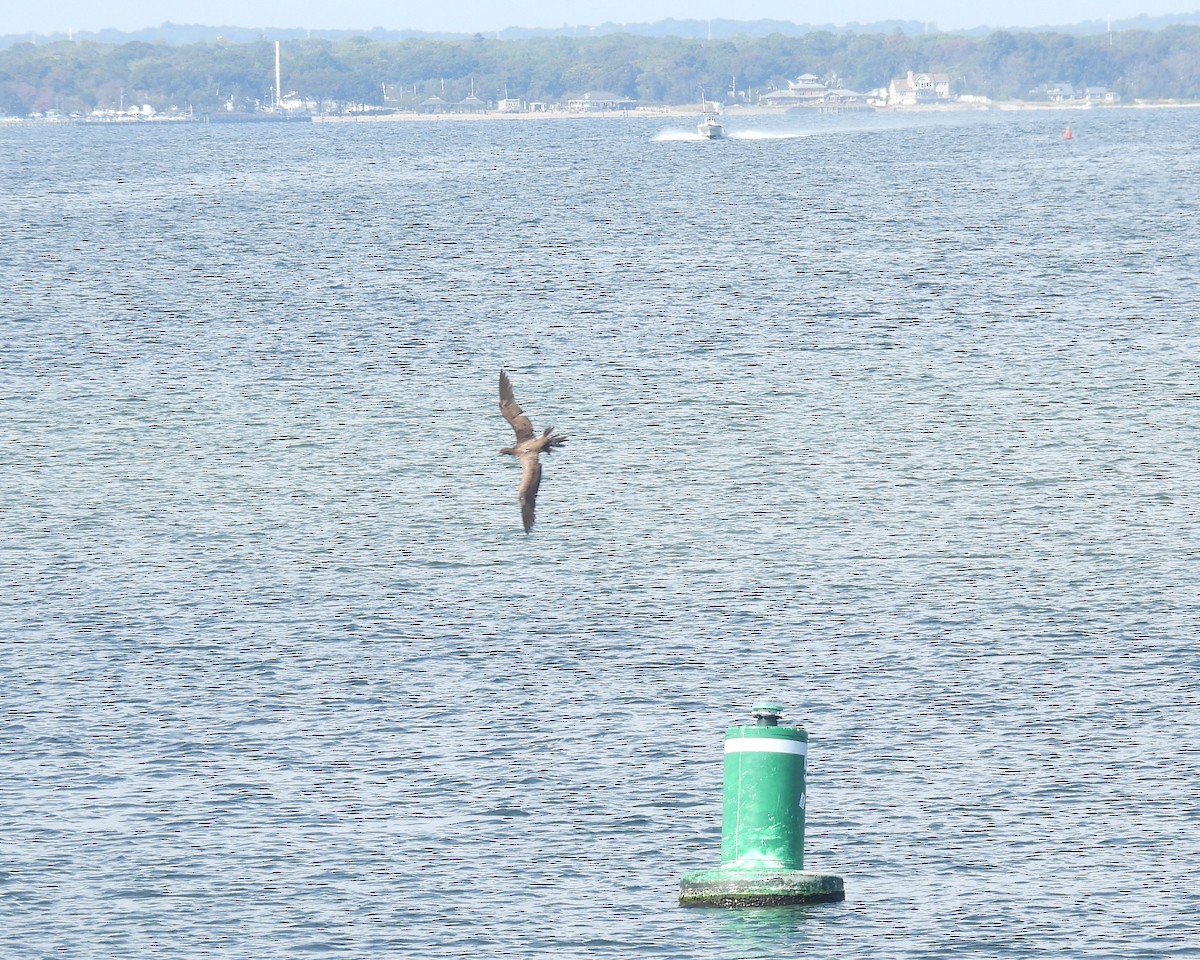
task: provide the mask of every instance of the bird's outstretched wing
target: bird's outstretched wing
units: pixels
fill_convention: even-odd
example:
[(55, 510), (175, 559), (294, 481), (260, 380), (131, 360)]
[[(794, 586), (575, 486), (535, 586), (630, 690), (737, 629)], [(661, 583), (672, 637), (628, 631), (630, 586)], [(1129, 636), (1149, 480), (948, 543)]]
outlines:
[[(530, 439), (534, 436), (534, 431), (530, 420), (523, 412), (515, 399), (511, 383), (505, 372), (501, 370), (499, 381), (499, 406), (503, 415), (513, 428), (518, 442)], [(536, 481), (533, 488), (536, 495)]]
[(542, 471), (541, 465), (535, 453), (521, 457), (523, 472), (519, 492), (519, 499), (525, 533), (529, 533), (534, 525), (536, 497), (539, 488)]

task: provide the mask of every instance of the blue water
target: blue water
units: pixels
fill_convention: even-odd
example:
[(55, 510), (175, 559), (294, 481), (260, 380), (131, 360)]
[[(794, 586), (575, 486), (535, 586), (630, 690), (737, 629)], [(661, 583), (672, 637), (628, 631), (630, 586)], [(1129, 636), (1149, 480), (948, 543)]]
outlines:
[[(881, 958), (1200, 957), (1200, 650), (1200, 345), (1200, 112), (1131, 110), (728, 120), (731, 141), (696, 142), (684, 120), (0, 128), (0, 955), (15, 957), (452, 957)], [(845, 904), (754, 913), (678, 909), (678, 876), (719, 862), (721, 733), (767, 696), (810, 730), (807, 866), (845, 878)], [(495, 381), (503, 366), (536, 427), (555, 425), (571, 442), (547, 461), (534, 534), (523, 534)]]

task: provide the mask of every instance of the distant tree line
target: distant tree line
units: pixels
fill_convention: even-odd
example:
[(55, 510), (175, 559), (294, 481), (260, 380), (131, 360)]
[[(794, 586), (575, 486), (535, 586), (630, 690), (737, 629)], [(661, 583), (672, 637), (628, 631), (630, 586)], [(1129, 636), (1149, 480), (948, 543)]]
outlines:
[[(477, 36), (463, 40), (288, 39), (282, 45), (282, 88), (305, 99), (411, 108), (433, 94), (452, 102), (473, 93), (486, 102), (505, 97), (552, 103), (601, 89), (648, 104), (686, 104), (704, 97), (715, 100), (747, 99), (807, 72), (864, 93), (912, 70), (949, 73), (953, 91), (1001, 99), (1029, 99), (1037, 87), (1059, 82), (1106, 87), (1129, 99), (1200, 99), (1200, 26), (1173, 26), (1157, 31), (1132, 30), (1097, 36), (997, 31), (981, 37), (939, 33), (917, 35), (816, 32), (805, 35), (709, 40), (619, 34), (503, 40)], [(0, 113), (17, 116), (54, 109), (64, 113), (147, 103), (161, 111), (173, 107), (199, 113), (250, 109), (274, 95), (274, 43), (264, 39), (248, 43), (213, 41), (180, 46), (136, 41), (117, 45), (92, 42), (20, 43), (0, 51)]]

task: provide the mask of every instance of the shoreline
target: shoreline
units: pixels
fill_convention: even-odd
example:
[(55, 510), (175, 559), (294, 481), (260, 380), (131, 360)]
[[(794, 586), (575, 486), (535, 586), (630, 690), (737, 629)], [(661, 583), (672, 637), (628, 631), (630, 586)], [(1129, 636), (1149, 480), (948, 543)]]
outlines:
[[(457, 123), (470, 121), (535, 122), (541, 121), (674, 119), (699, 117), (703, 112), (693, 107), (674, 106), (641, 108), (627, 111), (607, 111), (585, 112), (557, 111), (510, 113), (495, 112), (422, 114), (413, 112), (361, 115), (319, 115), (310, 117), (312, 123), (376, 123), (380, 122), (423, 123)], [(910, 114), (973, 112), (1066, 111), (1084, 113), (1099, 110), (1190, 108), (1200, 107), (1200, 101), (1135, 101), (1131, 103), (1048, 103), (1013, 101), (999, 101), (988, 104), (960, 103), (886, 107), (840, 111), (846, 113)], [(793, 117), (807, 115), (799, 112), (788, 112), (796, 108), (742, 107), (733, 106), (721, 111), (720, 115), (727, 117)], [(812, 107), (812, 116), (823, 115), (823, 111)]]
[[(683, 120), (693, 120), (704, 112), (690, 106), (645, 107), (624, 111), (577, 112), (565, 110), (511, 113), (484, 111), (469, 113), (426, 113), (404, 112), (350, 115), (293, 115), (268, 113), (217, 115), (173, 115), (149, 117), (22, 117), (0, 116), (0, 127), (26, 124), (119, 125), (212, 123), (217, 124), (339, 123), (400, 123), (527, 122)], [(1095, 111), (1185, 109), (1200, 107), (1200, 100), (1158, 101), (1140, 100), (1127, 103), (998, 101), (990, 103), (953, 103), (857, 108), (827, 111), (816, 108), (786, 108), (731, 106), (720, 112), (721, 116), (731, 118), (788, 118), (864, 114), (902, 115), (913, 114), (1010, 112), (1063, 112), (1087, 114)]]

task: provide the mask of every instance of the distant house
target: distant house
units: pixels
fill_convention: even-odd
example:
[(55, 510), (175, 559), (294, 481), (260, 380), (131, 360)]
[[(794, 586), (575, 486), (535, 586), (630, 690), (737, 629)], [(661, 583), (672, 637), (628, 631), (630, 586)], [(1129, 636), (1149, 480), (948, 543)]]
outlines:
[(950, 76), (945, 73), (916, 73), (910, 70), (905, 77), (892, 79), (888, 89), (888, 100), (891, 105), (915, 105), (931, 103), (946, 102), (950, 101)]
[(585, 93), (583, 97), (568, 100), (567, 106), (570, 111), (587, 113), (598, 112), (625, 111), (635, 109), (638, 104), (636, 100), (601, 91)]
[(423, 113), (445, 113), (447, 108), (446, 102), (441, 98), (436, 96), (432, 96), (421, 102), (418, 109)]
[(487, 107), (486, 103), (472, 94), (460, 101), (454, 105), (455, 112), (462, 113), (480, 113), (486, 111)]
[(1047, 85), (1045, 92), (1048, 100), (1059, 102), (1073, 100), (1078, 96), (1072, 84), (1067, 82), (1058, 82)]
[(826, 87), (815, 75), (805, 74), (792, 81), (787, 81), (787, 89), (769, 91), (760, 95), (759, 100), (760, 106), (787, 107), (817, 105), (824, 101), (828, 92)]
[(517, 98), (505, 98), (498, 101), (497, 108), (499, 113), (520, 113), (525, 111), (525, 105), (523, 101)]
[(827, 111), (858, 110), (871, 110), (867, 95), (847, 88), (831, 88), (827, 92), (822, 108)]
[(1114, 92), (1104, 87), (1088, 86), (1084, 88), (1083, 97), (1087, 102), (1105, 102), (1109, 103), (1120, 102), (1120, 96)]
[(809, 74), (801, 76), (794, 81), (788, 81), (788, 90), (774, 90), (760, 95), (759, 101), (760, 105), (792, 109), (799, 108), (810, 108), (822, 110), (840, 110), (866, 107), (866, 98), (863, 94), (844, 88), (829, 86), (820, 82), (816, 76)]

